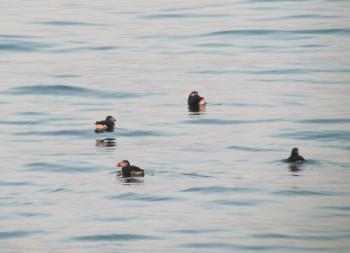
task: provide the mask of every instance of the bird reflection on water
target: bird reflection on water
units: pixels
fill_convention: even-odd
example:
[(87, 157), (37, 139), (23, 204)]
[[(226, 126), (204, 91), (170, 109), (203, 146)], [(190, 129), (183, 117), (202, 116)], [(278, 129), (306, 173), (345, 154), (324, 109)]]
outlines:
[(116, 146), (116, 139), (114, 138), (106, 138), (104, 139), (100, 139), (96, 140), (96, 147), (103, 147), (112, 148)]
[(119, 170), (116, 176), (117, 180), (117, 181), (124, 185), (139, 184), (145, 183), (144, 182), (144, 180), (139, 178), (135, 178), (133, 177), (127, 178), (123, 177), (121, 172)]

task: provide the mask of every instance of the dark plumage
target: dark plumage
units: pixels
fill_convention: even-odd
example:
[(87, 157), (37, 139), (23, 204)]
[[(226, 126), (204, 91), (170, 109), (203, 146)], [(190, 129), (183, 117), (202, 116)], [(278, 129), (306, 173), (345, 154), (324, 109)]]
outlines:
[(196, 91), (192, 91), (189, 96), (188, 99), (188, 106), (191, 111), (198, 111), (200, 110), (200, 106), (204, 106), (206, 103), (204, 97), (199, 96), (198, 92)]
[(128, 177), (143, 177), (144, 175), (144, 170), (136, 166), (130, 165), (130, 163), (128, 160), (124, 160), (120, 162), (115, 166), (117, 167), (121, 167), (121, 172), (122, 176), (127, 178)]
[(114, 127), (116, 120), (113, 116), (107, 116), (105, 120), (99, 121), (98, 120), (95, 124), (95, 132), (98, 133), (106, 132), (110, 132), (114, 131)]
[(292, 149), (290, 157), (286, 160), (287, 162), (294, 163), (302, 163), (306, 160), (301, 156), (299, 155), (299, 151), (296, 147)]

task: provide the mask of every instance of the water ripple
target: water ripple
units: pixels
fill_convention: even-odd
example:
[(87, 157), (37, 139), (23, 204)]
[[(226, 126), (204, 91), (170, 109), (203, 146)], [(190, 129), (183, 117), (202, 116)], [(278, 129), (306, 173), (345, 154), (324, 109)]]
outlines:
[(90, 235), (73, 237), (74, 240), (85, 241), (133, 241), (146, 240), (157, 239), (156, 237), (146, 236), (147, 235), (131, 234), (98, 234), (94, 235)]
[(175, 200), (178, 198), (166, 196), (160, 196), (144, 194), (130, 193), (125, 193), (127, 194), (123, 194), (115, 196), (110, 196), (109, 199), (114, 199), (133, 200), (137, 200), (146, 201), (157, 202), (166, 201)]
[(281, 119), (267, 119), (247, 120), (238, 120), (218, 119), (213, 119), (203, 118), (199, 118), (197, 119), (192, 119), (183, 121), (182, 123), (190, 124), (211, 125), (232, 125), (245, 124), (264, 123), (268, 123), (281, 122), (285, 120)]
[(281, 190), (283, 191), (279, 191), (273, 192), (273, 194), (285, 196), (333, 196), (341, 194), (339, 193), (328, 192), (322, 191), (318, 191), (300, 190)]
[(336, 141), (340, 142), (349, 141), (350, 139), (350, 131), (344, 130), (337, 130), (309, 131), (296, 131), (288, 130), (284, 132), (286, 133), (276, 134), (278, 135), (273, 135), (273, 137), (281, 137), (297, 139), (304, 140), (308, 140), (327, 141)]
[(348, 124), (350, 123), (350, 119), (346, 118), (337, 118), (333, 119), (309, 119), (299, 120), (295, 121), (298, 123), (305, 124)]
[(23, 231), (19, 230), (17, 231), (13, 231), (9, 232), (9, 231), (4, 232), (0, 232), (0, 240), (5, 239), (17, 238), (22, 237), (32, 236), (33, 234), (42, 233), (42, 231)]
[(226, 148), (236, 150), (240, 151), (251, 152), (268, 152), (275, 151), (277, 150), (264, 148), (254, 147), (238, 146), (230, 146)]
[(129, 92), (122, 92), (108, 91), (96, 89), (85, 88), (73, 86), (63, 85), (34, 85), (32, 86), (23, 86), (11, 88), (5, 91), (4, 94), (19, 95), (39, 95), (46, 96), (44, 95), (61, 96), (70, 96), (91, 97), (116, 98), (120, 99), (127, 98), (140, 97), (145, 95), (145, 94)]
[(184, 192), (191, 192), (198, 193), (213, 194), (229, 192), (236, 193), (250, 193), (259, 191), (259, 189), (252, 188), (236, 187), (226, 187), (213, 186), (209, 187), (196, 187), (188, 188), (181, 191)]
[(37, 162), (32, 162), (34, 163), (29, 163), (24, 166), (27, 168), (31, 171), (51, 172), (58, 173), (71, 173), (69, 174), (78, 173), (83, 173), (94, 172), (99, 170), (98, 168), (90, 165), (82, 165), (72, 164), (66, 165), (53, 163)]
[(260, 29), (246, 29), (228, 30), (218, 31), (204, 34), (200, 35), (204, 37), (229, 36), (258, 36), (267, 35), (280, 36), (285, 35), (283, 36), (294, 35), (338, 35), (350, 36), (350, 28), (327, 28), (325, 29), (312, 29), (294, 30)]
[(49, 26), (105, 26), (105, 24), (101, 24), (85, 22), (77, 21), (45, 21), (41, 22), (35, 22), (35, 24), (41, 24)]

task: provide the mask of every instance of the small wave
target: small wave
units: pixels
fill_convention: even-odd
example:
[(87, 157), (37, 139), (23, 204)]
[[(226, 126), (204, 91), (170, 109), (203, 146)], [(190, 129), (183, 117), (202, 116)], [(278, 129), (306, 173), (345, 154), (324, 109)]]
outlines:
[(344, 118), (338, 118), (334, 119), (311, 119), (301, 120), (297, 120), (296, 123), (307, 124), (348, 124), (350, 123), (350, 119)]
[(32, 186), (33, 184), (26, 181), (0, 181), (0, 187), (3, 186), (17, 186), (15, 187), (20, 186)]
[(15, 87), (5, 91), (5, 94), (18, 95), (40, 95), (45, 96), (49, 95), (56, 96), (69, 96), (92, 97), (98, 97), (119, 99), (132, 98), (137, 98), (145, 95), (144, 94), (128, 92), (122, 92), (106, 91), (102, 90), (85, 88), (73, 86), (61, 85), (35, 85), (33, 86), (25, 86)]
[(78, 78), (79, 76), (80, 75), (66, 74), (61, 74), (57, 75), (53, 75), (53, 77), (58, 78)]
[(42, 121), (38, 122), (40, 121), (23, 121), (25, 120), (21, 121), (22, 120), (17, 121), (1, 120), (0, 121), (0, 126), (1, 124), (8, 125), (37, 125), (43, 122)]
[(208, 242), (200, 242), (196, 243), (192, 243), (182, 244), (179, 246), (184, 247), (185, 247), (197, 249), (221, 249), (238, 250), (239, 252), (244, 251), (254, 252), (261, 251), (270, 252), (274, 251), (279, 252), (283, 252), (287, 250), (292, 252), (293, 251), (310, 251), (321, 252), (327, 250), (327, 249), (319, 247), (308, 247), (292, 245), (285, 245), (281, 246), (277, 245), (250, 245), (236, 244), (228, 243)]
[(54, 46), (53, 44), (42, 43), (36, 42), (31, 42), (25, 41), (15, 40), (13, 41), (0, 41), (0, 53), (1, 51), (8, 52), (32, 52), (43, 51)]
[(233, 125), (244, 124), (263, 123), (268, 123), (284, 121), (281, 119), (268, 119), (248, 120), (237, 120), (217, 119), (211, 119), (203, 118), (199, 118), (195, 120), (189, 120), (183, 121), (183, 123), (192, 124), (214, 125)]
[(196, 173), (183, 173), (180, 175), (182, 175), (199, 178), (215, 178), (212, 176), (204, 175)]
[(128, 193), (119, 195), (115, 196), (108, 197), (110, 198), (108, 199), (113, 199), (132, 200), (137, 200), (154, 202), (158, 202), (175, 200), (177, 198), (173, 197), (165, 196), (161, 196), (142, 194), (131, 193)]
[(33, 235), (33, 234), (42, 233), (42, 231), (25, 231), (17, 230), (19, 231), (15, 231), (7, 232), (9, 231), (4, 232), (0, 232), (0, 240), (3, 239), (10, 239), (14, 238), (25, 237)]
[(200, 35), (204, 37), (229, 36), (261, 36), (268, 35), (268, 36), (272, 35), (276, 36), (301, 35), (343, 35), (347, 36), (350, 35), (350, 29), (348, 28), (329, 28), (327, 29), (314, 29), (292, 30), (284, 30), (262, 29), (246, 29), (228, 30), (218, 31), (204, 34)]
[(200, 44), (194, 46), (196, 47), (201, 47), (216, 48), (232, 47), (232, 45), (225, 43), (204, 43)]
[(99, 169), (95, 167), (90, 165), (78, 165), (74, 164), (70, 165), (59, 164), (40, 162), (32, 162), (34, 163), (29, 163), (25, 165), (26, 168), (31, 171), (54, 172), (52, 173), (68, 173), (72, 174), (77, 173), (84, 173), (95, 172)]
[(166, 19), (185, 19), (204, 18), (222, 18), (229, 15), (219, 14), (208, 14), (190, 13), (171, 13), (169, 14), (157, 14), (143, 15), (139, 17), (142, 19), (161, 19), (159, 20)]
[(62, 49), (53, 50), (53, 52), (58, 53), (74, 52), (81, 51), (109, 51), (117, 49), (119, 49), (119, 47), (113, 46), (91, 46), (87, 47), (79, 47), (61, 48)]
[(298, 240), (317, 241), (329, 241), (345, 239), (349, 238), (349, 234), (336, 234), (331, 236), (327, 235), (291, 235), (275, 233), (265, 233), (263, 234), (255, 234), (254, 237), (260, 239), (282, 239), (287, 240), (285, 239), (292, 240)]
[(151, 136), (155, 137), (162, 136), (168, 136), (172, 134), (166, 132), (160, 131), (142, 130), (134, 130), (118, 129), (118, 133), (117, 134), (118, 136), (131, 137), (147, 137)]
[(326, 207), (323, 208), (339, 211), (350, 212), (350, 206), (328, 206)]
[(230, 146), (226, 148), (240, 151), (255, 152), (268, 152), (275, 151), (277, 150), (264, 148), (254, 147), (238, 146)]
[(266, 202), (267, 201), (257, 200), (250, 200), (252, 199), (246, 200), (231, 200), (224, 199), (220, 200), (216, 200), (209, 202), (217, 205), (232, 206), (247, 206), (245, 207), (252, 206), (256, 206)]
[(350, 139), (350, 131), (342, 130), (337, 130), (339, 131), (333, 130), (325, 130), (323, 131), (287, 131), (284, 133), (273, 135), (273, 137), (281, 137), (297, 139), (304, 140), (309, 140), (328, 141), (335, 141), (342, 142), (349, 141)]
[(41, 24), (51, 26), (104, 26), (103, 24), (91, 23), (87, 22), (75, 21), (45, 21), (41, 22), (36, 22), (36, 24)]
[(211, 193), (215, 194), (218, 193), (223, 193), (227, 192), (236, 193), (248, 193), (257, 192), (258, 190), (259, 189), (251, 188), (233, 187), (224, 187), (212, 186), (210, 187), (195, 187), (182, 190), (181, 192), (189, 192), (210, 194)]
[(299, 190), (284, 190), (282, 191), (277, 191), (273, 193), (273, 194), (285, 196), (334, 196), (335, 194), (336, 193), (321, 191), (317, 191)]
[(27, 217), (48, 217), (49, 215), (50, 214), (42, 213), (34, 213), (24, 212), (20, 212), (18, 213), (14, 213), (18, 216)]
[(135, 234), (97, 234), (95, 235), (90, 235), (73, 237), (73, 240), (84, 241), (134, 241), (145, 240), (158, 239), (155, 237), (150, 236)]
[(12, 135), (21, 136), (48, 136), (55, 137), (59, 136), (64, 137), (86, 137), (91, 136), (94, 134), (93, 130), (59, 130), (55, 131), (29, 131), (17, 132)]

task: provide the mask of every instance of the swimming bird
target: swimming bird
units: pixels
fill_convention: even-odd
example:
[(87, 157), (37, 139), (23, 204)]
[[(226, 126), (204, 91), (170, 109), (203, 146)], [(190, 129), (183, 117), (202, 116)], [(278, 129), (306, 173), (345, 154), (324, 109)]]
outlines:
[(97, 133), (108, 132), (112, 132), (114, 129), (114, 127), (116, 120), (114, 117), (109, 115), (110, 116), (107, 116), (105, 120), (99, 121), (98, 120), (95, 124), (95, 132)]
[(296, 147), (294, 147), (291, 152), (291, 154), (289, 158), (285, 160), (288, 162), (293, 163), (302, 163), (306, 160), (300, 155), (299, 154), (299, 149)]
[(192, 91), (189, 96), (188, 99), (188, 106), (191, 111), (200, 111), (200, 109), (203, 109), (204, 105), (205, 107), (206, 102), (204, 97), (201, 97), (197, 91)]
[(123, 177), (143, 177), (144, 175), (144, 170), (136, 166), (130, 165), (130, 163), (128, 160), (124, 160), (117, 163), (116, 167), (121, 167), (121, 173)]

